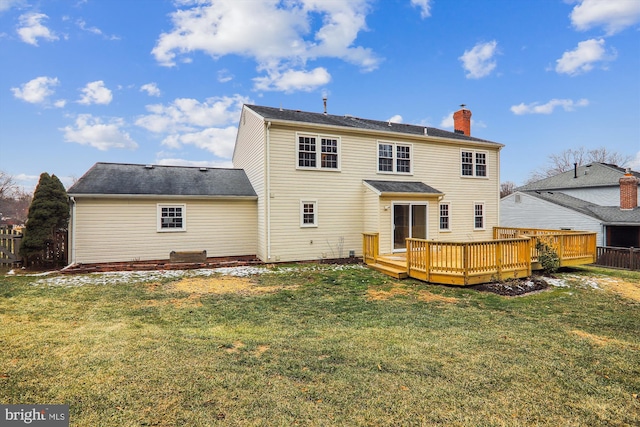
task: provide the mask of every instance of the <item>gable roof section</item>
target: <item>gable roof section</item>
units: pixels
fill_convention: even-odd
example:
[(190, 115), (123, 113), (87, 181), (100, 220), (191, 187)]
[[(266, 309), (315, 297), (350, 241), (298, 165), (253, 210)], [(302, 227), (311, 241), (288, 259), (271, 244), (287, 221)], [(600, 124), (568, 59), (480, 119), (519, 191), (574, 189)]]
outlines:
[(436, 196), (445, 194), (421, 182), (399, 181), (366, 180), (362, 181), (380, 195), (389, 194), (403, 194), (410, 195), (408, 194), (421, 195), (431, 195)]
[[(598, 187), (619, 186), (619, 179), (624, 176), (626, 170), (617, 166), (603, 163), (593, 163), (586, 165), (578, 166), (577, 173), (573, 168), (569, 171), (522, 186), (515, 190), (522, 191), (538, 190), (542, 191), (568, 189)], [(634, 176), (640, 179), (640, 172), (631, 171)]]
[(523, 193), (572, 210), (599, 220), (606, 225), (640, 225), (640, 207), (630, 210), (623, 210), (615, 206), (600, 206), (575, 197), (570, 196), (560, 192), (538, 191), (521, 191)]
[(486, 144), (492, 144), (499, 148), (503, 147), (503, 145), (495, 142), (473, 137), (458, 133), (446, 131), (437, 128), (373, 120), (360, 118), (347, 115), (343, 116), (283, 109), (271, 107), (251, 105), (245, 105), (245, 107), (253, 111), (268, 121), (276, 121), (296, 123), (303, 123), (337, 127), (359, 130), (385, 132), (419, 136), (425, 136), (425, 128), (427, 136), (471, 142), (480, 142)]
[(71, 197), (86, 196), (111, 196), (115, 195), (126, 196), (176, 196), (199, 197), (233, 197), (256, 198), (257, 196), (243, 169), (228, 169), (149, 165), (110, 163), (104, 163), (98, 162), (73, 185), (69, 188), (68, 193)]

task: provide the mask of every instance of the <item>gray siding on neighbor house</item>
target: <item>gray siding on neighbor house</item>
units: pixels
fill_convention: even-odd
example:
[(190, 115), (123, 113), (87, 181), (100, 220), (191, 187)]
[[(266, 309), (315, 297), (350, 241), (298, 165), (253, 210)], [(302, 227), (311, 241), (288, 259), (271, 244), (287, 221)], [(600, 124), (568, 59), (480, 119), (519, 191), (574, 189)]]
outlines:
[(603, 238), (601, 221), (597, 219), (573, 210), (524, 193), (518, 192), (505, 197), (500, 201), (500, 225), (506, 227), (516, 227), (550, 229), (567, 229), (597, 232), (597, 245), (603, 245)]

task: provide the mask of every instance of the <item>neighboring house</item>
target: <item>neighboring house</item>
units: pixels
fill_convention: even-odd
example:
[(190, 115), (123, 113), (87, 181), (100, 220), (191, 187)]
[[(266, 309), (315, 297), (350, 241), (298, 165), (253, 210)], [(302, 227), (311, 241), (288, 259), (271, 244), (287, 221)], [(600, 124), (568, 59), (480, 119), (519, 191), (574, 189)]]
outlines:
[(363, 233), (379, 233), (380, 252), (388, 253), (404, 251), (406, 237), (448, 241), (490, 240), (499, 217), (500, 150), (504, 145), (470, 136), (471, 111), (463, 109), (454, 114), (455, 133), (429, 127), (363, 119), (359, 118), (245, 105), (242, 110), (233, 158), (234, 169), (191, 168), (98, 163), (67, 191), (72, 199), (71, 263), (166, 259), (171, 251), (207, 251), (207, 256), (255, 255), (264, 262), (299, 261), (362, 256)]
[(68, 190), (72, 211), (70, 227), (70, 263), (96, 263), (122, 261), (168, 260), (171, 252), (206, 251), (207, 257), (255, 255), (257, 230), (256, 195), (244, 171), (236, 169), (220, 169), (187, 167), (97, 163)]
[(503, 198), (500, 203), (500, 225), (508, 227), (522, 227), (556, 229), (580, 230), (597, 232), (597, 246), (640, 247), (640, 209), (638, 205), (638, 196), (640, 192), (640, 172), (628, 171), (613, 165), (597, 163), (592, 164), (576, 167), (572, 170), (517, 188), (514, 193)]
[(264, 261), (308, 260), (362, 255), (363, 233), (379, 232), (380, 252), (405, 251), (405, 238), (412, 237), (439, 240), (492, 240), (492, 227), (498, 225), (500, 152), (503, 145), (469, 136), (471, 112), (464, 109), (454, 113), (455, 133), (429, 127), (267, 107), (245, 105), (242, 111), (233, 159), (234, 166), (245, 170), (258, 196), (257, 204), (258, 218), (257, 256)]

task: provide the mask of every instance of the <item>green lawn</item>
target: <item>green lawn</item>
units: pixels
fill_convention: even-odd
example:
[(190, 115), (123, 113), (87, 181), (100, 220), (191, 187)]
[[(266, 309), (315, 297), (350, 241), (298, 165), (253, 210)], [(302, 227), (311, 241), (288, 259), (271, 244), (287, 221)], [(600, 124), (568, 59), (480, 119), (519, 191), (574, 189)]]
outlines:
[[(631, 283), (640, 283), (640, 274), (607, 270), (579, 269), (558, 274), (568, 286), (512, 298), (466, 289), (430, 285), (408, 279), (400, 282), (364, 268), (303, 265), (278, 272), (252, 276), (253, 285), (239, 279), (211, 277), (171, 278), (128, 277), (117, 283), (93, 276), (52, 276), (38, 277), (0, 276), (0, 404), (69, 403), (71, 426), (235, 426), (258, 425), (348, 426), (423, 425), (462, 426), (639, 426), (640, 420), (640, 302), (612, 287), (593, 288), (595, 274), (605, 282), (619, 276)], [(227, 290), (210, 294), (218, 282)]]

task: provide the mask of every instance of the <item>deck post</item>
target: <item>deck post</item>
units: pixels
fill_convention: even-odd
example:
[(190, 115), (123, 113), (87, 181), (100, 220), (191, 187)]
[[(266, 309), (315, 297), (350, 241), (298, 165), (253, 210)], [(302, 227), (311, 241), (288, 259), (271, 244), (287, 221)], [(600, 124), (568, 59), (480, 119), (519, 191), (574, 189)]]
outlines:
[(430, 258), (431, 250), (431, 244), (429, 241), (425, 242), (425, 249), (424, 256), (426, 281), (429, 282), (430, 280), (430, 273), (431, 267), (430, 269), (431, 256)]
[(498, 241), (496, 247), (496, 261), (497, 267), (497, 278), (500, 282), (503, 278), (502, 279), (503, 262), (503, 246), (504, 242), (500, 241)]

